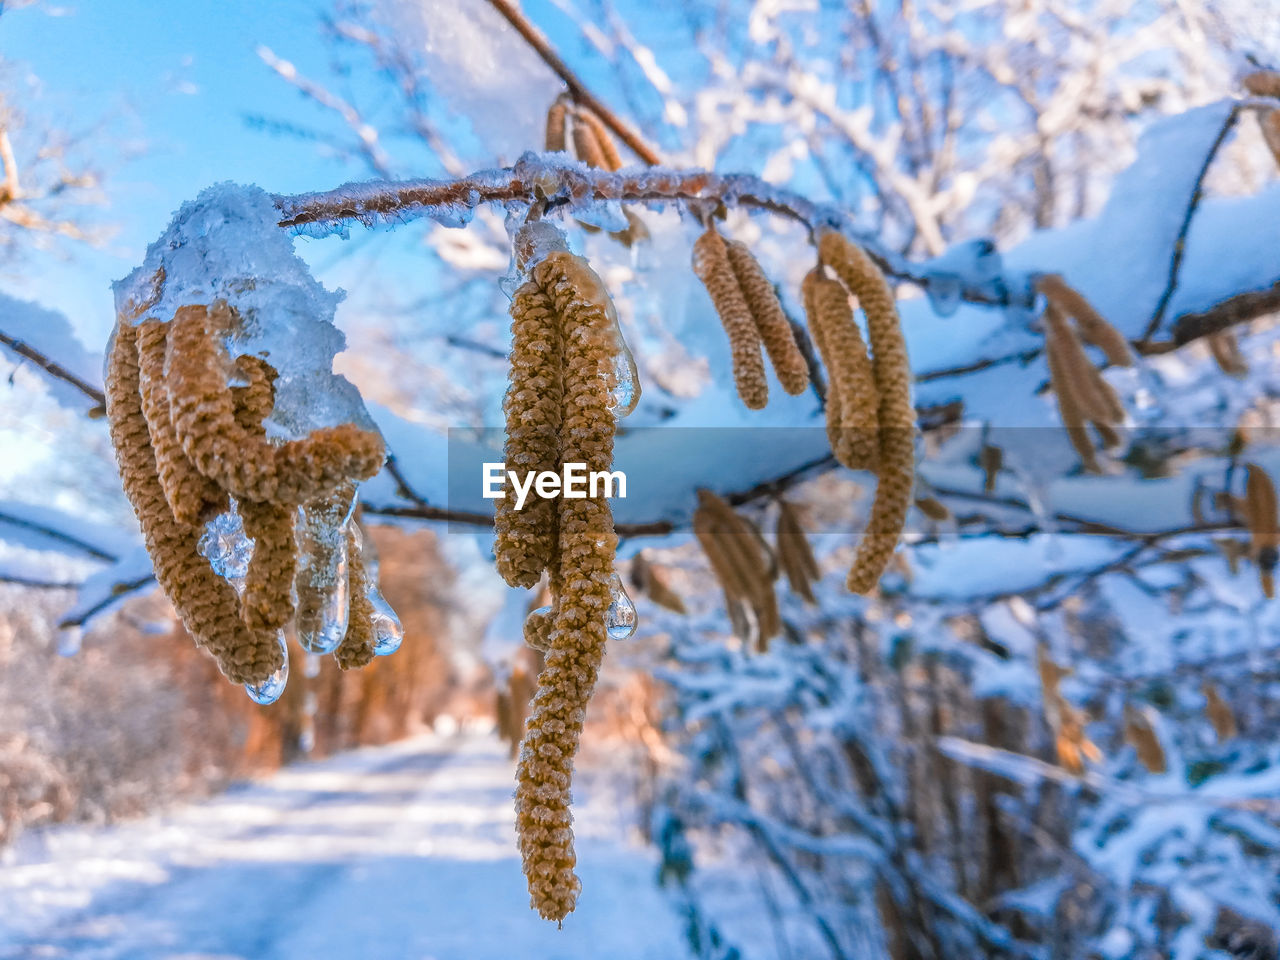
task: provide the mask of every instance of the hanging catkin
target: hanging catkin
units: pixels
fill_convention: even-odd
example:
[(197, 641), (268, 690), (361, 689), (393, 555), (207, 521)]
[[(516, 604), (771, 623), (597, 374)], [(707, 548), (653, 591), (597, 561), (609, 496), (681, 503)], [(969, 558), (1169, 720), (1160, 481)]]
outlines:
[(172, 422), (165, 370), (168, 325), (157, 321), (147, 321), (137, 327), (136, 339), (139, 355), (142, 408), (147, 421), (161, 485), (170, 508), (178, 522), (188, 525), (201, 524), (227, 508), (227, 496), (219, 486), (199, 473), (183, 451)]
[(729, 259), (725, 242), (713, 226), (709, 226), (694, 244), (692, 262), (694, 271), (707, 289), (730, 342), (734, 378), (737, 391), (744, 404), (751, 409), (762, 409), (767, 405), (768, 391), (759, 330)]
[[(554, 621), (547, 637), (545, 659), (519, 755), (516, 796), (517, 832), (532, 904), (544, 918), (560, 921), (574, 908), (581, 883), (573, 872), (576, 863), (570, 815), (572, 765), (607, 640), (604, 618), (611, 599), (610, 583), (617, 540), (607, 499), (599, 496), (559, 501), (558, 546), (559, 592), (553, 604)], [(549, 297), (560, 322), (563, 351), (563, 406), (560, 455), (562, 462), (584, 463), (587, 472), (607, 470), (611, 466), (615, 425), (607, 382), (619, 343), (600, 280), (581, 258), (556, 250), (531, 269), (531, 280)]]
[(276, 445), (242, 427), (236, 420), (233, 395), (226, 381), (227, 360), (218, 343), (219, 334), (230, 329), (235, 315), (223, 301), (210, 308), (198, 305), (180, 307), (171, 322), (168, 379), (173, 424), (185, 451), (199, 471), (238, 499), (298, 505), (322, 495), (348, 479), (366, 479), (378, 471), (386, 455), (381, 436), (352, 424), (315, 430), (305, 438)]
[(362, 537), (354, 519), (347, 531), (349, 600), (348, 625), (346, 635), (333, 655), (342, 671), (365, 666), (375, 658), (374, 608), (369, 596), (370, 589), (375, 585), (370, 582), (361, 547)]
[(621, 168), (622, 162), (611, 136), (600, 118), (590, 109), (579, 104), (573, 112), (573, 137), (575, 152), (579, 159), (591, 166), (610, 171), (615, 171)]
[(725, 243), (726, 253), (758, 332), (779, 381), (788, 394), (795, 395), (803, 393), (809, 384), (808, 367), (796, 342), (794, 333), (774, 289), (757, 260), (743, 242), (730, 240)]
[(855, 593), (871, 592), (893, 556), (906, 521), (914, 480), (915, 413), (910, 396), (911, 373), (900, 321), (891, 290), (882, 273), (862, 249), (840, 234), (830, 230), (819, 239), (819, 255), (861, 304), (867, 320), (872, 359), (872, 371), (878, 397), (877, 413), (879, 434), (878, 485), (868, 526), (859, 544), (847, 581), (848, 588)]
[(1096, 456), (1094, 446), (1086, 428), (1086, 421), (1075, 392), (1076, 388), (1055, 338), (1050, 338), (1045, 349), (1051, 384), (1054, 390), (1061, 420), (1071, 443), (1080, 457), (1085, 470), (1090, 473), (1098, 474), (1102, 472)]
[[(512, 336), (508, 389), (503, 403), (506, 420), (505, 462), (507, 469), (521, 473), (557, 470), (560, 460), (560, 439), (563, 399), (563, 356), (561, 323), (550, 295), (534, 281), (526, 282), (517, 290), (511, 302)], [(533, 587), (551, 564), (557, 541), (557, 500), (542, 498), (531, 488), (522, 510), (516, 510), (514, 493), (496, 501), (495, 519), (497, 571), (510, 586)]]
[(829, 382), (826, 403), (826, 420), (829, 443), (838, 462), (851, 469), (876, 471), (879, 458), (878, 408), (879, 399), (866, 346), (855, 320), (848, 290), (840, 282), (827, 277), (823, 268), (819, 266), (807, 274), (801, 286), (809, 327), (829, 374)]
[[(693, 529), (723, 590), (736, 634), (745, 641), (754, 633), (757, 649), (767, 649), (769, 641), (781, 631), (781, 622), (773, 582), (777, 572), (772, 554), (756, 527), (736, 512), (729, 503), (711, 491), (698, 490), (699, 504), (693, 519)], [(741, 628), (748, 625), (743, 617), (734, 615), (735, 607), (740, 613), (749, 607), (754, 618), (754, 630)]]
[(1041, 293), (1063, 313), (1075, 319), (1081, 337), (1088, 343), (1102, 350), (1111, 365), (1131, 366), (1134, 359), (1131, 348), (1126, 338), (1097, 312), (1084, 296), (1073, 288), (1058, 274), (1043, 274), (1036, 279), (1036, 289)]
[(142, 407), (137, 328), (126, 321), (118, 324), (109, 353), (106, 375), (106, 401), (111, 437), (127, 497), (135, 510), (159, 583), (195, 641), (214, 656), (223, 672), (234, 682), (260, 683), (279, 667), (283, 657), (277, 645), (266, 650), (251, 642), (240, 619), (238, 598), (232, 585), (216, 574), (196, 549), (200, 528), (178, 522), (169, 507), (160, 482), (153, 446)]
[[(275, 370), (259, 357), (240, 357), (233, 362), (221, 344), (238, 319), (226, 302), (180, 307), (170, 323), (146, 321), (137, 326), (120, 316), (108, 363), (109, 401), (107, 411), (125, 490), (138, 516), (159, 582), (198, 644), (208, 649), (231, 680), (259, 685), (282, 665), (278, 633), (293, 617), (297, 550), (293, 524), (298, 504), (330, 497), (340, 485), (351, 497), (355, 482), (371, 476), (381, 465), (383, 446), (380, 436), (351, 424), (312, 432), (305, 439), (277, 445), (267, 440), (263, 422), (274, 406)], [(255, 541), (241, 598), (197, 550), (205, 521), (228, 507), (230, 495), (236, 498), (247, 536)], [(233, 375), (244, 383), (232, 388), (227, 380)]]
[(1247, 473), (1244, 513), (1250, 536), (1254, 560), (1259, 570), (1260, 582), (1264, 595), (1269, 599), (1274, 598), (1274, 572), (1277, 565), (1277, 549), (1280, 545), (1280, 524), (1277, 517), (1277, 495), (1269, 475), (1258, 464), (1248, 464)]
[(792, 590), (810, 604), (816, 604), (816, 598), (811, 585), (820, 578), (820, 570), (794, 506), (782, 499), (779, 503), (779, 512), (776, 534), (778, 560)]
[(545, 130), (545, 151), (550, 152), (564, 152), (567, 146), (566, 133), (566, 125), (568, 110), (567, 99), (563, 95), (554, 101), (547, 114)]

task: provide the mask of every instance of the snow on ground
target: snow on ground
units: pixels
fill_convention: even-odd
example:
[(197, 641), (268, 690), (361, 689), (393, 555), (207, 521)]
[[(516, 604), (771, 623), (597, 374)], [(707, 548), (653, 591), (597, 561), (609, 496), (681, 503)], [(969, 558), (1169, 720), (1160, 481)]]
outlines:
[(57, 827), (24, 836), (0, 866), (0, 959), (76, 957), (85, 960), (174, 960), (408, 958), (427, 960), (564, 960), (607, 957), (673, 960), (686, 954), (678, 920), (654, 883), (656, 866), (651, 856), (624, 844), (618, 814), (604, 790), (578, 790), (576, 826), (583, 895), (561, 931), (531, 912), (513, 836), (513, 764), (493, 737), (465, 732), (453, 737), (433, 735), (287, 768), (270, 778), (241, 785), (219, 797), (114, 828)]

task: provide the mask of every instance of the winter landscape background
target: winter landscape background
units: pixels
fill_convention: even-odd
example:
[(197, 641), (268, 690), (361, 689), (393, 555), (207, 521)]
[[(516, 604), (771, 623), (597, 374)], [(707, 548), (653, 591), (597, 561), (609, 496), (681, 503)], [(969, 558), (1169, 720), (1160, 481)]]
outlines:
[[(1280, 69), (1280, 22), (1266, 0), (984, 0), (526, 1), (519, 9), (577, 80), (637, 132), (662, 165), (625, 151), (623, 172), (586, 171), (572, 156), (542, 154), (546, 112), (566, 85), (493, 0), (66, 4), (9, 1), (0, 5), (0, 348), (8, 376), (0, 406), (0, 957), (688, 957), (746, 960), (820, 957), (1267, 958), (1280, 956), (1280, 767), (1276, 605), (1264, 596), (1269, 526), (1250, 514), (1245, 479), (1280, 472), (1274, 427), (1280, 381), (1280, 100), (1245, 78)], [(640, 237), (615, 203), (581, 205), (559, 220), (610, 288), (644, 391), (618, 438), (616, 464), (631, 477), (618, 565), (640, 612), (636, 637), (611, 643), (574, 780), (582, 900), (559, 931), (530, 912), (512, 827), (513, 743), (538, 665), (521, 632), (537, 591), (509, 590), (492, 570), (492, 531), (465, 518), (493, 511), (465, 471), (499, 446), (509, 333), (510, 211), (483, 202), (415, 209), (371, 224), (317, 223), (294, 232), (293, 248), (327, 289), (346, 291), (335, 317), (348, 342), (336, 365), (359, 389), (394, 461), (360, 491), (386, 594), (406, 627), (402, 650), (350, 675), (298, 655), (282, 701), (257, 707), (193, 647), (155, 584), (101, 419), (102, 355), (116, 317), (110, 286), (141, 263), (180, 205), (227, 181), (295, 199), (364, 179), (455, 178), (516, 165), (533, 177), (655, 184), (686, 167), (759, 178), (724, 181), (727, 233), (749, 244), (798, 321), (812, 238), (796, 221), (736, 204), (744, 193), (820, 218), (864, 240), (888, 266), (900, 302), (919, 418), (917, 502), (895, 565), (871, 598), (848, 594), (843, 581), (876, 481), (830, 460), (818, 390), (748, 411), (733, 391), (728, 342), (689, 261), (700, 210), (687, 202), (630, 204)], [(1130, 342), (1131, 366), (1089, 353), (1125, 406), (1120, 436), (1091, 471), (1063, 430), (1034, 277), (1058, 273)], [(700, 487), (720, 492), (775, 550), (783, 501), (800, 517), (821, 570), (810, 601), (784, 576), (775, 585), (781, 633), (762, 643), (758, 612), (733, 610), (689, 528)], [(246, 239), (244, 258), (265, 278), (289, 267)], [(228, 209), (250, 194), (226, 185), (204, 196)]]

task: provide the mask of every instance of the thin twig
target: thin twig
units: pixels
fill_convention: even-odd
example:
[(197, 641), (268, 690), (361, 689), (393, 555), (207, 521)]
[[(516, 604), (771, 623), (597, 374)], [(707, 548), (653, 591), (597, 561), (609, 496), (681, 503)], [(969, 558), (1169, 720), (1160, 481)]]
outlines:
[(612, 112), (609, 107), (596, 97), (558, 55), (544, 34), (531, 22), (508, 0), (487, 0), (490, 4), (520, 35), (524, 40), (543, 61), (566, 85), (577, 102), (591, 109), (614, 134), (621, 140), (647, 165), (654, 166), (661, 164), (661, 158), (633, 131)]
[(32, 362), (51, 376), (69, 384), (82, 392), (97, 405), (101, 406), (105, 404), (105, 394), (99, 389), (81, 378), (56, 361), (50, 358), (23, 341), (0, 331), (0, 343), (17, 354)]
[(1241, 105), (1236, 103), (1231, 109), (1213, 141), (1197, 175), (1174, 245), (1170, 264), (1168, 280), (1154, 313), (1143, 335), (1143, 341), (1148, 341), (1158, 329), (1178, 284), (1179, 274), (1185, 253), (1186, 242), (1194, 215), (1202, 198), (1204, 181), (1217, 154), (1239, 117)]

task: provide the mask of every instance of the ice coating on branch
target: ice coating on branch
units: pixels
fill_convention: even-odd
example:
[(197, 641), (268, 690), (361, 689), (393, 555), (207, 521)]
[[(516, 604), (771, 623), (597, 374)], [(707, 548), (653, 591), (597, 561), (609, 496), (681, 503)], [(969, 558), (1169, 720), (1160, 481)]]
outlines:
[(281, 213), (270, 196), (257, 187), (219, 184), (205, 190), (194, 200), (183, 205), (161, 237), (149, 246), (143, 264), (113, 286), (118, 314), (138, 322), (153, 319), (168, 323), (180, 306), (226, 300), (238, 313), (239, 323), (226, 343), (232, 358), (249, 353), (264, 358), (277, 372), (275, 409), (265, 423), (269, 436), (296, 440), (316, 429), (350, 423), (372, 430), (373, 425), (353, 384), (332, 372), (333, 356), (345, 347), (345, 338), (332, 322), (343, 292), (325, 290), (293, 250), (291, 236), (277, 225)]

